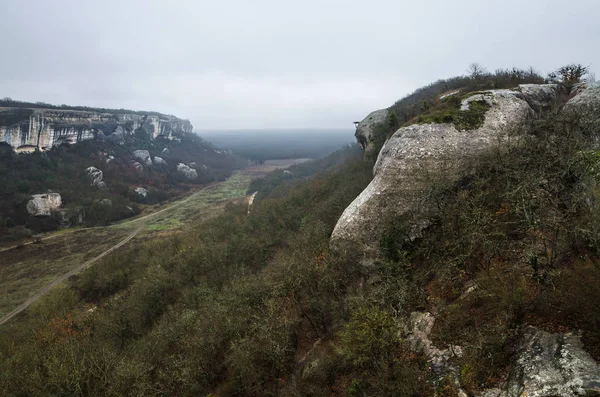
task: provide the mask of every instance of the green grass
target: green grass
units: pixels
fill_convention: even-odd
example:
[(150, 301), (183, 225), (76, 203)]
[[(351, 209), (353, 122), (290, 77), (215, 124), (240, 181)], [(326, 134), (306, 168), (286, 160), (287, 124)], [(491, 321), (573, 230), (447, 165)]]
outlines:
[[(171, 204), (172, 208), (153, 216), (143, 219), (133, 219), (106, 227), (97, 227), (73, 231), (69, 229), (57, 232), (50, 239), (39, 244), (33, 244), (0, 253), (0, 316), (7, 314), (38, 291), (61, 275), (112, 247), (140, 226), (145, 226), (136, 239), (143, 239), (154, 232), (180, 229), (189, 224), (196, 223), (220, 213), (227, 201), (234, 199), (244, 197), (252, 176), (236, 173), (221, 184), (204, 190)], [(134, 240), (127, 244), (136, 244)]]

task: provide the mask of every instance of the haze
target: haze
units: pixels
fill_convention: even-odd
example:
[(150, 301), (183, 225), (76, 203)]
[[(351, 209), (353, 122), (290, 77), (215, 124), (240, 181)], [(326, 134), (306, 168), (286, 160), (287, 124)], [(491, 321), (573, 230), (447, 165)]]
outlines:
[(190, 119), (197, 129), (231, 128), (320, 127), (346, 127), (372, 110), (388, 106), (404, 95), (439, 78), (463, 74), (469, 62), (478, 61), (489, 69), (534, 66), (544, 74), (566, 63), (578, 62), (597, 70), (600, 54), (596, 49), (600, 35), (600, 2), (593, 0), (560, 1), (548, 0), (485, 2), (474, 0), (431, 0), (427, 2), (372, 0), (367, 2), (308, 0), (297, 2), (274, 0), (236, 1), (191, 1), (105, 0), (101, 1), (41, 0), (34, 1), (0, 0), (0, 97), (63, 104), (154, 110)]

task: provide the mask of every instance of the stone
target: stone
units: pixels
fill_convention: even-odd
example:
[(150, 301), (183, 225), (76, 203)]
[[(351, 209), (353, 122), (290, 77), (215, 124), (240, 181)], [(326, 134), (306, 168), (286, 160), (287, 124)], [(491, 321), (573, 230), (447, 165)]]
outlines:
[(585, 132), (592, 133), (596, 133), (600, 127), (600, 82), (582, 84), (578, 91), (578, 94), (569, 100), (565, 106), (564, 111), (568, 117), (573, 118), (576, 122)]
[(193, 180), (197, 178), (197, 171), (182, 163), (177, 164), (177, 171), (186, 178), (190, 180)]
[(147, 166), (152, 166), (153, 163), (148, 150), (135, 150), (132, 154), (133, 157), (141, 163), (146, 165)]
[[(413, 224), (410, 237), (416, 237), (428, 223), (427, 218), (422, 218), (428, 208), (427, 192), (438, 177), (450, 183), (459, 180), (472, 160), (493, 149), (502, 150), (510, 144), (517, 144), (523, 132), (523, 121), (535, 116), (535, 112), (524, 98), (524, 94), (517, 90), (494, 90), (467, 97), (461, 104), (461, 109), (468, 110), (472, 101), (485, 101), (490, 107), (481, 126), (472, 130), (460, 131), (452, 124), (416, 124), (400, 128), (383, 145), (373, 170), (374, 178), (367, 187), (345, 210), (335, 226), (331, 239), (332, 247), (346, 251), (361, 252), (363, 264), (369, 263), (379, 255), (379, 243), (383, 229), (382, 220), (397, 217), (411, 217)], [(546, 97), (548, 85), (538, 85), (541, 94), (537, 95), (534, 87), (526, 87), (527, 96), (538, 98)]]
[(139, 162), (135, 161), (132, 160), (130, 163), (133, 168), (138, 172), (142, 172), (143, 170), (143, 166)]
[(138, 187), (134, 190), (137, 195), (145, 198), (147, 195), (148, 194), (146, 189), (141, 187)]
[[(193, 132), (193, 127), (188, 120), (179, 119), (173, 116), (160, 114), (150, 116), (136, 113), (106, 113), (84, 110), (31, 108), (28, 112), (23, 112), (23, 108), (2, 107), (0, 111), (0, 120), (11, 120), (11, 124), (3, 125), (0, 121), (0, 142), (6, 142), (16, 150), (22, 147), (20, 153), (32, 153), (36, 148), (40, 150), (48, 150), (61, 143), (71, 144), (91, 139), (106, 140), (115, 144), (123, 144), (127, 133), (143, 126), (153, 129), (149, 139), (161, 137), (171, 139), (173, 135), (179, 135)], [(113, 131), (106, 138), (103, 131)]]
[(192, 168), (196, 168), (197, 166), (196, 162), (192, 162), (187, 165)]
[(33, 195), (31, 200), (27, 203), (27, 210), (30, 215), (38, 217), (45, 217), (50, 216), (53, 211), (58, 211), (62, 203), (61, 195), (58, 193), (48, 193), (46, 194), (39, 194)]
[(358, 142), (363, 148), (364, 150), (368, 151), (372, 149), (372, 145), (370, 143), (370, 136), (373, 131), (373, 128), (378, 124), (385, 122), (386, 118), (387, 118), (389, 113), (388, 109), (383, 109), (372, 112), (368, 115), (360, 122), (357, 125), (355, 133), (355, 136)]
[(154, 158), (154, 164), (158, 166), (166, 166), (168, 165), (166, 161), (163, 158), (156, 156)]
[(89, 167), (85, 169), (85, 170), (87, 177), (90, 182), (90, 186), (95, 186), (99, 188), (105, 188), (106, 186), (104, 182), (103, 181), (103, 172), (97, 168), (92, 166)]
[(562, 397), (594, 395), (600, 394), (600, 365), (584, 350), (579, 336), (571, 333), (551, 333), (532, 327), (528, 327), (520, 344), (516, 360), (512, 367), (507, 389), (507, 396), (547, 397), (551, 396)]

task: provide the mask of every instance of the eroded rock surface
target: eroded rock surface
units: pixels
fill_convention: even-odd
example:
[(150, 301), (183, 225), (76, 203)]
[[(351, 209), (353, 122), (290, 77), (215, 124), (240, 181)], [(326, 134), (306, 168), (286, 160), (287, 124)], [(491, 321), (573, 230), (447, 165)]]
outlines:
[(555, 396), (562, 397), (596, 395), (600, 395), (600, 365), (584, 350), (579, 336), (572, 334), (556, 334), (543, 331), (529, 326), (526, 330), (518, 352), (516, 361), (513, 366), (505, 396), (510, 397), (526, 396), (531, 397), (546, 397)]
[(388, 109), (383, 109), (372, 112), (368, 115), (362, 121), (358, 123), (357, 128), (356, 126), (355, 136), (357, 140), (365, 150), (371, 150), (372, 148), (370, 144), (370, 137), (376, 125), (385, 122), (386, 119), (389, 113)]
[(105, 188), (106, 186), (105, 182), (103, 180), (103, 172), (97, 168), (92, 166), (91, 166), (85, 169), (86, 174), (91, 186), (95, 186), (99, 188)]
[(31, 200), (27, 203), (27, 210), (30, 215), (38, 217), (43, 217), (50, 216), (52, 212), (59, 210), (62, 203), (62, 199), (60, 193), (48, 193), (46, 194), (39, 194), (33, 195)]
[[(419, 213), (430, 204), (426, 202), (426, 192), (435, 182), (433, 175), (450, 182), (458, 180), (464, 173), (464, 169), (472, 159), (494, 148), (502, 148), (510, 142), (518, 141), (525, 120), (536, 115), (527, 100), (553, 100), (549, 92), (555, 89), (553, 85), (538, 85), (519, 90), (494, 90), (474, 95), (464, 100), (460, 108), (467, 112), (472, 101), (484, 101), (490, 106), (481, 127), (471, 130), (460, 131), (452, 124), (416, 124), (401, 128), (383, 145), (373, 170), (374, 178), (364, 191), (347, 207), (338, 221), (332, 235), (332, 246), (344, 250), (356, 250), (363, 253), (365, 261), (378, 255), (379, 242), (384, 228), (382, 220)], [(426, 224), (426, 220), (414, 219), (415, 234)]]
[(166, 161), (162, 158), (158, 156), (155, 156), (154, 159), (154, 164), (160, 166), (166, 166), (168, 165)]
[(151, 166), (153, 163), (150, 154), (148, 150), (135, 150), (132, 154), (133, 157), (143, 164), (147, 166)]
[(182, 175), (188, 179), (193, 180), (197, 178), (197, 171), (194, 169), (189, 167), (189, 166), (182, 163), (177, 164), (177, 171)]
[(586, 130), (596, 132), (600, 129), (600, 82), (585, 84), (578, 92), (578, 94), (568, 101), (564, 108), (566, 112), (577, 118), (578, 124)]

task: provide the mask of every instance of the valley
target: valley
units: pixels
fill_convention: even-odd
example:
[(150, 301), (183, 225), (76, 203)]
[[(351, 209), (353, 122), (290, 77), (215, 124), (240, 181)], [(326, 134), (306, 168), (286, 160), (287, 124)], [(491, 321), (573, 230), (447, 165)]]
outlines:
[(39, 237), (39, 241), (28, 240), (15, 245), (0, 248), (0, 325), (11, 319), (20, 312), (28, 307), (55, 285), (87, 267), (110, 252), (126, 243), (130, 246), (142, 241), (163, 238), (179, 231), (187, 226), (200, 223), (218, 214), (228, 202), (244, 200), (249, 184), (254, 178), (263, 176), (271, 170), (284, 168), (303, 162), (309, 159), (288, 159), (286, 160), (268, 160), (262, 165), (251, 166), (235, 173), (224, 181), (211, 184), (177, 200), (160, 205), (148, 206), (140, 216), (107, 226), (84, 228), (64, 229)]

